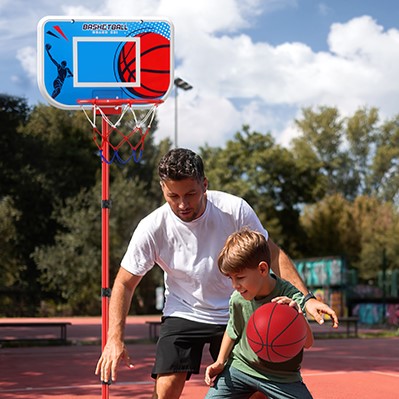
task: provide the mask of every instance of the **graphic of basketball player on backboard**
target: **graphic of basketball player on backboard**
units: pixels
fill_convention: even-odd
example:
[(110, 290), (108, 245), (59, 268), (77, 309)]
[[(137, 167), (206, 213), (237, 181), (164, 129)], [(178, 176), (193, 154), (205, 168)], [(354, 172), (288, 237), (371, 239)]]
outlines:
[(45, 47), (48, 54), (51, 60), (57, 68), (58, 74), (56, 78), (53, 83), (54, 90), (53, 90), (52, 94), (52, 98), (56, 98), (59, 94), (60, 93), (66, 77), (73, 77), (73, 75), (71, 71), (67, 66), (67, 62), (62, 60), (61, 64), (56, 61), (51, 55), (50, 53), (51, 45), (46, 43)]

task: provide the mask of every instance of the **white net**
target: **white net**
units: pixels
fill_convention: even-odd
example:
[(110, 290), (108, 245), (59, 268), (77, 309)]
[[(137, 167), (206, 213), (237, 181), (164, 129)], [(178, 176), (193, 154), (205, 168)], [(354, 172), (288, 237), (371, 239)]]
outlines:
[[(114, 162), (125, 164), (132, 159), (136, 162), (140, 161), (143, 155), (145, 139), (150, 131), (156, 112), (157, 107), (163, 101), (158, 101), (151, 104), (147, 104), (147, 108), (140, 107), (140, 103), (132, 101), (125, 102), (88, 100), (80, 104), (92, 103), (92, 112), (91, 116), (82, 104), (82, 109), (87, 119), (92, 126), (93, 140), (98, 148), (100, 156), (103, 162), (110, 164)], [(108, 125), (106, 129), (103, 128), (103, 121)], [(101, 129), (96, 125), (101, 120)]]

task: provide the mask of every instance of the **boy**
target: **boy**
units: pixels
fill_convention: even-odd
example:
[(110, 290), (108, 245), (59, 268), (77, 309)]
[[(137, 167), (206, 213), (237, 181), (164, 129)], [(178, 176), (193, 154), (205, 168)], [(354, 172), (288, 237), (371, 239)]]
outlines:
[[(218, 258), (218, 266), (221, 273), (231, 279), (233, 287), (236, 291), (231, 296), (229, 309), (230, 315), (226, 331), (223, 338), (220, 351), (216, 362), (207, 367), (205, 374), (205, 381), (210, 387), (206, 399), (224, 398), (235, 399), (249, 398), (253, 392), (259, 391), (265, 394), (270, 399), (296, 398), (305, 399), (311, 399), (312, 396), (303, 382), (299, 371), (303, 354), (303, 350), (293, 358), (281, 363), (273, 363), (260, 359), (252, 350), (247, 342), (246, 335), (246, 325), (252, 313), (259, 307), (268, 302), (275, 302), (294, 307), (301, 313), (304, 306), (304, 297), (302, 293), (288, 282), (270, 273), (270, 251), (266, 238), (261, 233), (247, 229), (242, 229), (229, 236)], [(313, 342), (312, 333), (308, 324), (308, 333), (305, 347), (309, 348)]]

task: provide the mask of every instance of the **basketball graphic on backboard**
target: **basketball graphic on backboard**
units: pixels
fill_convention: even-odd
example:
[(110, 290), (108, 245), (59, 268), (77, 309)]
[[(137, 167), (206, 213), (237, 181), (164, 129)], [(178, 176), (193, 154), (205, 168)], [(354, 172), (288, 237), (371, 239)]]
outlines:
[(90, 19), (86, 18), (46, 17), (38, 23), (38, 84), (43, 97), (53, 106), (64, 109), (79, 109), (78, 100), (101, 99), (165, 100), (173, 87), (173, 24), (167, 19), (161, 18), (129, 20), (112, 18)]
[[(127, 89), (134, 95), (143, 98), (152, 98), (162, 96), (167, 92), (170, 81), (169, 77), (170, 73), (170, 58), (169, 60), (170, 47), (169, 40), (157, 33), (153, 32), (148, 32), (137, 35), (140, 40), (140, 69), (141, 83), (140, 87), (132, 88)], [(120, 80), (126, 82), (135, 80), (136, 63), (136, 59), (135, 42), (126, 42), (123, 46), (119, 54), (118, 71)]]

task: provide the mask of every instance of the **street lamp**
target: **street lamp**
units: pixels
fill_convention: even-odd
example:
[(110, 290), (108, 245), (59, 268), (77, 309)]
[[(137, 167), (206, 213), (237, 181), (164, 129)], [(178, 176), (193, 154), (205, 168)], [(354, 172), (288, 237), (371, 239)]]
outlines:
[(174, 145), (176, 149), (178, 146), (178, 139), (177, 141), (178, 136), (177, 131), (178, 133), (178, 89), (181, 89), (185, 91), (189, 90), (193, 88), (189, 83), (180, 78), (176, 78), (174, 81), (175, 89), (175, 132)]

